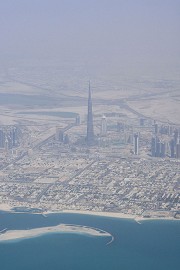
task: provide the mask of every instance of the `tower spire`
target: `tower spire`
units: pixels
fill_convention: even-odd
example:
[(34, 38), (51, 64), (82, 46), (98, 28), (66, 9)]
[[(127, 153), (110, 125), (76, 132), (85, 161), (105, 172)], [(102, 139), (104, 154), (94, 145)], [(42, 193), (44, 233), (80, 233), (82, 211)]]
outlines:
[(91, 84), (89, 79), (89, 94), (88, 99), (91, 99)]
[(88, 108), (87, 123), (87, 143), (88, 145), (92, 145), (94, 140), (94, 136), (93, 123), (92, 105), (91, 91), (91, 87), (90, 82), (89, 80), (89, 86), (88, 101)]

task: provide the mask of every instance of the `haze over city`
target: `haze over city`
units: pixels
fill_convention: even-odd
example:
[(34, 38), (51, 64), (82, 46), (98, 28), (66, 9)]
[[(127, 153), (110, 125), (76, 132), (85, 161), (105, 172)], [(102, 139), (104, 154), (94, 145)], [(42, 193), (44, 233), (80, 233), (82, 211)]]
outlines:
[(179, 67), (180, 42), (179, 33), (179, 14), (180, 4), (178, 0), (150, 0), (125, 1), (119, 0), (114, 0), (86, 1), (78, 0), (74, 1), (70, 0), (51, 0), (34, 0), (30, 1), (16, 0), (9, 0), (5, 1), (1, 1), (0, 17), (1, 21), (0, 29), (2, 37), (0, 47), (0, 52), (1, 58), (14, 58), (18, 59), (37, 58), (52, 58), (69, 61), (76, 60), (84, 61), (87, 65), (87, 70), (90, 64), (99, 69), (104, 67), (104, 65), (112, 71), (117, 73), (117, 67), (126, 70), (127, 66), (130, 68), (136, 66), (136, 69), (146, 67), (153, 70), (157, 65), (160, 72), (161, 68), (169, 71)]

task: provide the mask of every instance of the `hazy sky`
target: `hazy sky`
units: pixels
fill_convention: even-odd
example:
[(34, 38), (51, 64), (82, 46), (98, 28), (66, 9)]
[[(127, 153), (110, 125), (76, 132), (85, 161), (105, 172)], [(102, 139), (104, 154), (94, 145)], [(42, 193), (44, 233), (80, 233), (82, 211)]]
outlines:
[(160, 64), (165, 63), (171, 65), (180, 64), (180, 0), (0, 0), (0, 56), (37, 57), (56, 57), (69, 60), (74, 56), (85, 61), (103, 61), (112, 64), (116, 62), (135, 64), (137, 62)]

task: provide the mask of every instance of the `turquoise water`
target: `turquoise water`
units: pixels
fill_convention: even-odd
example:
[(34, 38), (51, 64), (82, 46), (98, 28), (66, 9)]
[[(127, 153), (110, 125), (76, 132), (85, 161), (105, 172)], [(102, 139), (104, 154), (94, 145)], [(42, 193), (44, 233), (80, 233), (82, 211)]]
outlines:
[(131, 220), (126, 220), (100, 217), (69, 214), (56, 214), (50, 215), (46, 218), (40, 215), (0, 213), (0, 229), (6, 228), (11, 229), (25, 229), (45, 226), (56, 225), (60, 223), (67, 223), (91, 226), (100, 228), (109, 232), (114, 236), (115, 240), (111, 245), (105, 245), (108, 241), (108, 237), (97, 237), (78, 234), (67, 234), (62, 233), (58, 234), (49, 234), (35, 238), (27, 239), (19, 241), (0, 243), (0, 269), (3, 270), (64, 270), (120, 270), (141, 269), (145, 270), (156, 269), (160, 270), (179, 269), (180, 261), (179, 257), (180, 245), (180, 221), (144, 221), (141, 225)]

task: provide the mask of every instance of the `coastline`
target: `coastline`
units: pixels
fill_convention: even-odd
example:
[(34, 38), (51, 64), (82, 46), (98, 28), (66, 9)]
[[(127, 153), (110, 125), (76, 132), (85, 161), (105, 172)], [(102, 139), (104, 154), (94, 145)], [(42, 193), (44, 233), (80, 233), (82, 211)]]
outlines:
[(52, 214), (59, 214), (64, 213), (86, 215), (98, 216), (102, 217), (106, 217), (122, 219), (128, 219), (133, 220), (139, 223), (141, 222), (139, 221), (157, 220), (164, 220), (175, 221), (179, 221), (180, 219), (177, 219), (173, 217), (162, 217), (154, 216), (146, 217), (130, 214), (119, 213), (111, 212), (101, 212), (91, 211), (73, 210), (64, 210), (62, 211), (48, 211), (44, 212), (45, 215)]
[[(110, 243), (114, 240), (113, 236), (109, 233), (98, 228), (90, 227), (81, 225), (69, 224), (60, 224), (60, 225), (23, 230), (9, 230), (3, 229), (0, 233), (0, 242), (8, 241), (19, 240), (36, 237), (49, 233), (80, 233), (93, 236), (108, 236), (113, 239), (108, 243)], [(173, 217), (164, 216), (153, 216), (145, 217), (136, 215), (120, 213), (106, 212), (98, 212), (74, 210), (64, 210), (62, 211), (50, 211), (34, 213), (35, 212), (27, 212), (29, 214), (43, 215), (45, 218), (52, 214), (73, 214), (86, 215), (104, 217), (114, 218), (121, 219), (128, 219), (133, 221), (139, 224), (144, 221), (160, 220), (169, 221), (178, 221), (180, 220)], [(0, 204), (0, 211), (12, 213), (26, 213), (26, 212), (18, 212), (14, 210), (9, 206), (4, 204)], [(154, 212), (155, 215), (159, 212)], [(161, 212), (161, 215), (165, 213)], [(159, 214), (160, 215), (160, 211)]]
[(123, 219), (130, 219), (135, 221), (139, 223), (142, 221), (155, 220), (163, 220), (176, 221), (180, 221), (180, 219), (176, 218), (175, 218), (172, 216), (166, 216), (160, 215), (162, 216), (158, 215), (164, 211), (155, 212), (154, 211), (152, 216), (150, 213), (149, 217), (131, 214), (120, 213), (110, 212), (100, 212), (96, 211), (80, 210), (50, 210), (39, 212), (30, 212), (16, 211), (12, 209), (16, 206), (11, 206), (7, 204), (0, 204), (0, 211), (8, 212), (13, 213), (19, 213), (36, 214), (45, 215), (45, 216), (49, 214), (64, 214), (62, 213), (69, 214), (75, 214), (88, 215), (104, 217), (116, 218)]

